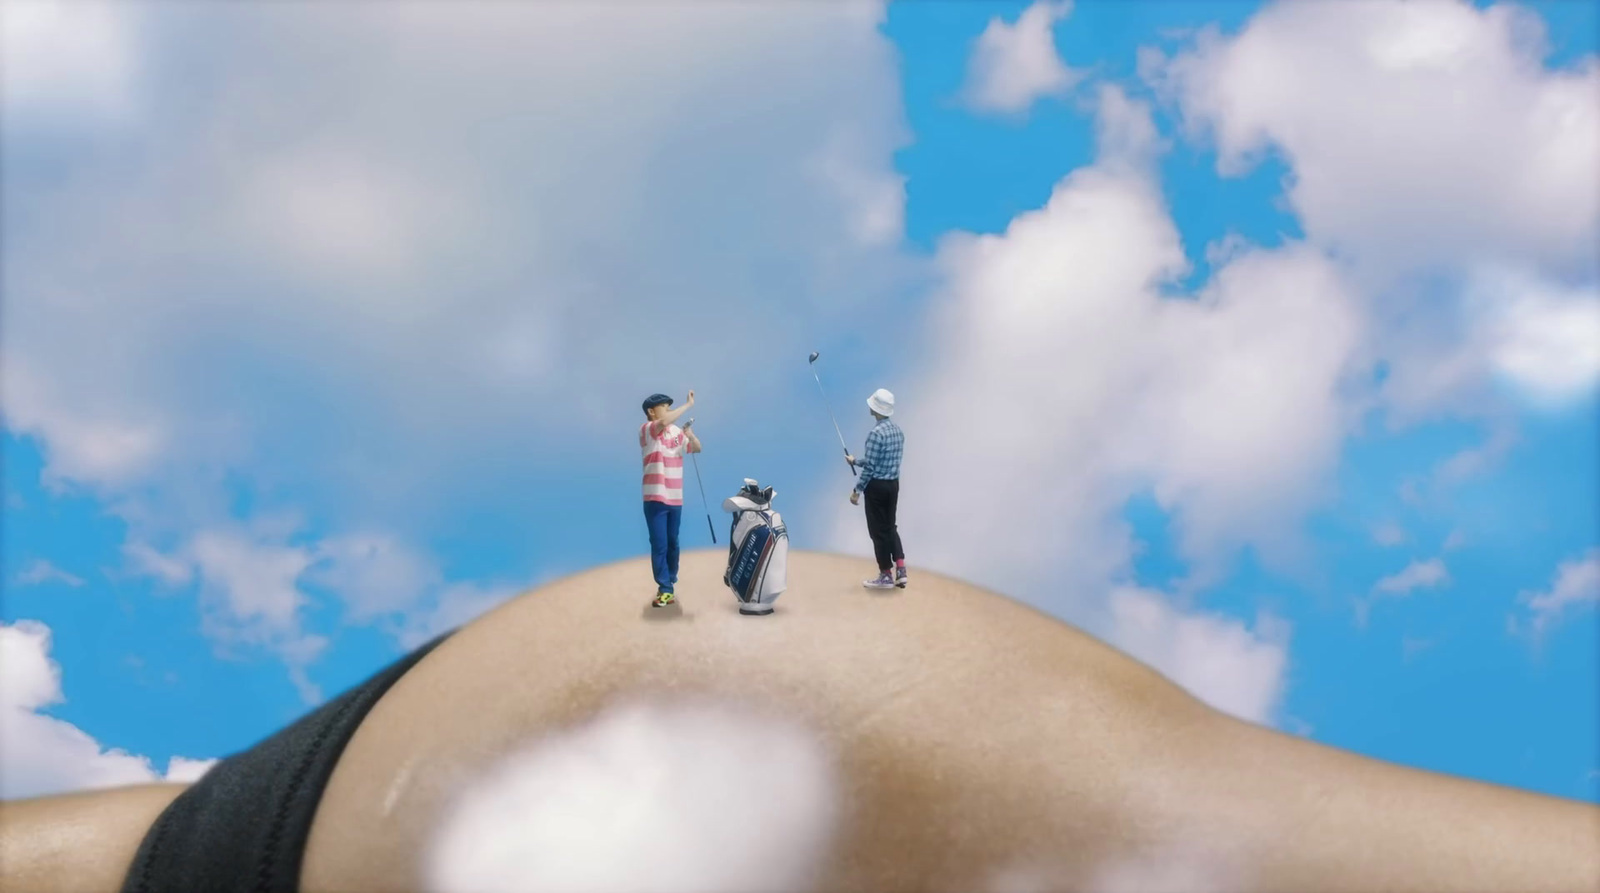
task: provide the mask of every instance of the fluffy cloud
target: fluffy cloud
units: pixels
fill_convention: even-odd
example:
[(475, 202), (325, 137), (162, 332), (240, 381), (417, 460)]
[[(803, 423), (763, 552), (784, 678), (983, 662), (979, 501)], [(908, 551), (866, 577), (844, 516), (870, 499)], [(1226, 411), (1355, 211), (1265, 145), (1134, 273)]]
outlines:
[(1372, 531), (1372, 536), (1375, 543), (1385, 547), (1392, 547), (1404, 544), (1409, 537), (1405, 530), (1395, 522), (1387, 521), (1375, 526)]
[(969, 107), (983, 112), (1023, 113), (1041, 98), (1066, 93), (1081, 76), (1067, 67), (1057, 52), (1053, 31), (1055, 25), (1071, 13), (1071, 1), (1039, 0), (1025, 10), (1014, 23), (1008, 24), (998, 17), (992, 18), (977, 40), (970, 59), (964, 97)]
[(71, 587), (80, 587), (84, 585), (83, 579), (60, 569), (45, 559), (37, 559), (16, 576), (17, 585), (30, 586), (51, 583), (57, 583)]
[(1385, 598), (1405, 597), (1417, 590), (1432, 588), (1448, 584), (1450, 580), (1448, 569), (1440, 557), (1423, 561), (1413, 561), (1400, 571), (1382, 578), (1374, 584), (1372, 591), (1364, 598), (1358, 599), (1355, 604), (1357, 626), (1365, 627), (1369, 620), (1372, 607), (1379, 600)]
[(135, 66), (134, 36), (125, 5), (92, 1), (84, 3), (36, 2), (8, 2), (5, 7), (4, 28), (0, 30), (0, 53), (6, 60), (7, 75), (0, 83), (0, 99), (8, 109), (25, 115), (58, 113), (87, 114), (97, 117), (131, 112)]
[(1214, 137), (1224, 173), (1239, 173), (1269, 151), (1280, 151), (1292, 169), (1287, 198), (1309, 237), (1376, 273), (1393, 274), (1441, 266), (1457, 268), (1484, 261), (1532, 263), (1593, 274), (1600, 204), (1600, 63), (1592, 57), (1573, 69), (1549, 70), (1542, 65), (1545, 43), (1542, 22), (1534, 12), (1507, 3), (1481, 9), (1459, 0), (1351, 4), (1279, 3), (1266, 7), (1236, 36), (1207, 29), (1193, 48), (1168, 61), (1151, 52), (1143, 59), (1145, 72), (1174, 99), (1194, 131)]
[[(283, 659), (303, 700), (314, 705), (322, 699), (321, 691), (308, 677), (307, 670), (323, 652), (329, 640), (306, 630), (304, 612), (311, 599), (303, 587), (307, 573), (319, 556), (308, 547), (290, 543), (299, 519), (266, 516), (248, 525), (228, 525), (200, 530), (169, 555), (137, 542), (124, 546), (131, 573), (158, 578), (169, 586), (197, 582), (202, 614), (202, 631), (224, 650), (264, 648)], [(357, 605), (371, 595), (362, 588), (374, 575), (368, 567), (358, 567), (345, 575), (355, 581), (350, 597)]]
[(407, 547), (391, 535), (368, 532), (334, 537), (319, 543), (313, 558), (315, 565), (307, 576), (308, 581), (330, 588), (338, 594), (346, 605), (349, 619), (358, 622), (393, 613), (405, 611), (420, 601), (426, 591), (441, 582), (440, 572), (426, 557)]
[[(841, 791), (832, 756), (809, 729), (789, 721), (718, 703), (616, 704), (584, 725), (556, 734), (510, 755), (465, 786), (438, 829), (427, 856), (429, 893), (562, 889), (612, 893), (687, 891), (769, 893), (810, 889), (834, 835)], [(755, 758), (727, 759), (726, 748), (731, 740)]]
[[(1179, 607), (1155, 593), (1109, 585), (1129, 572), (1131, 537), (1119, 514), (1129, 497), (1149, 491), (1174, 518), (1181, 550), (1196, 568), (1184, 591), (1215, 581), (1233, 548), (1252, 543), (1277, 560), (1296, 555), (1295, 520), (1322, 497), (1354, 413), (1346, 392), (1365, 323), (1333, 263), (1303, 245), (1268, 251), (1241, 246), (1196, 295), (1173, 295), (1171, 282), (1187, 270), (1185, 255), (1155, 179), (1157, 136), (1147, 107), (1108, 86), (1100, 91), (1100, 159), (1062, 180), (1043, 209), (1021, 215), (1000, 236), (952, 236), (939, 249), (945, 284), (926, 352), (939, 360), (896, 391), (909, 444), (903, 474), (938, 486), (907, 487), (900, 497), (900, 526), (912, 560), (996, 587), (1095, 630), (1221, 709), (1253, 720), (1270, 722), (1282, 691), (1288, 628), (1264, 617), (1253, 631), (1236, 622)], [(840, 507), (833, 541), (843, 550), (862, 549), (859, 511)]]
[[(129, 525), (128, 565), (177, 587), (198, 579), (212, 634), (306, 657), (319, 647), (301, 628), (302, 586), (327, 587), (357, 622), (428, 604), (444, 584), (429, 556), (406, 557), (396, 544), (426, 542), (448, 511), (563, 481), (594, 431), (612, 431), (640, 394), (660, 388), (663, 337), (675, 352), (669, 381), (712, 389), (730, 419), (765, 406), (782, 372), (725, 349), (754, 330), (798, 356), (815, 330), (841, 328), (901, 284), (904, 189), (892, 156), (905, 139), (893, 44), (880, 32), (881, 2), (830, 4), (511, 5), (500, 3), (195, 7), (55, 5), (48, 32), (110, 73), (96, 76), (8, 42), (0, 196), (7, 237), (0, 250), (6, 325), (0, 332), (0, 400), (7, 429), (37, 440), (53, 485), (93, 487)], [(319, 543), (231, 530), (236, 502), (224, 482), (251, 490), (257, 505), (293, 505), (323, 529), (354, 532)], [(411, 625), (420, 629), (481, 610), (499, 595), (459, 590)], [(102, 115), (73, 100), (94, 84), (121, 91), (128, 114)], [(85, 138), (61, 142), (63, 121)]]
[(1476, 305), (1486, 343), (1485, 351), (1495, 372), (1513, 383), (1539, 403), (1559, 407), (1591, 395), (1600, 380), (1600, 287), (1571, 288), (1517, 271), (1501, 269), (1483, 271), (1474, 279), (1469, 299)]
[[(1347, 4), (1277, 3), (1265, 7), (1236, 35), (1208, 27), (1189, 48), (1168, 59), (1152, 49), (1141, 56), (1141, 71), (1179, 110), (1190, 134), (1214, 140), (1222, 174), (1240, 174), (1271, 153), (1287, 162), (1286, 197), (1310, 242), (1337, 256), (1358, 283), (1374, 323), (1365, 352), (1387, 369), (1379, 401), (1394, 428), (1446, 415), (1481, 420), (1495, 428), (1493, 446), (1506, 447), (1505, 401), (1496, 396), (1496, 383), (1509, 381), (1517, 398), (1539, 405), (1564, 407), (1592, 392), (1600, 376), (1600, 166), (1600, 59), (1591, 56), (1566, 69), (1547, 68), (1544, 24), (1536, 13), (1511, 3), (1482, 7), (1459, 0)], [(1467, 462), (1497, 457), (1493, 448)]]
[[(1295, 549), (1285, 525), (1320, 497), (1353, 417), (1343, 392), (1364, 323), (1333, 264), (1304, 246), (1239, 251), (1197, 295), (1172, 297), (1166, 290), (1188, 266), (1149, 163), (1155, 134), (1147, 109), (1110, 87), (1102, 91), (1102, 158), (1062, 180), (1045, 207), (1016, 218), (1003, 235), (949, 238), (939, 252), (945, 285), (927, 343), (938, 364), (896, 390), (911, 445), (904, 463), (908, 478), (940, 482), (937, 487), (907, 488), (900, 501), (904, 539), (921, 559), (1073, 616), (1072, 591), (1099, 587), (1126, 569), (1131, 545), (1117, 514), (1128, 497), (1149, 489), (1177, 521), (1183, 551), (1209, 574), (1232, 546), (1249, 542), (1286, 555)], [(859, 515), (843, 507), (835, 542), (859, 550)]]
[(1507, 623), (1514, 634), (1525, 630), (1534, 640), (1540, 639), (1570, 614), (1581, 610), (1583, 606), (1600, 602), (1600, 548), (1594, 548), (1581, 556), (1562, 562), (1556, 571), (1551, 587), (1545, 591), (1520, 593), (1517, 600), (1525, 609), (1521, 616), (1513, 615)]
[(123, 750), (103, 747), (91, 736), (70, 723), (46, 715), (39, 711), (63, 700), (60, 667), (50, 658), (51, 630), (37, 621), (21, 620), (13, 624), (0, 624), (0, 799), (31, 797), (82, 789), (152, 782), (157, 780), (194, 781), (215, 762), (173, 757), (164, 776), (155, 770), (147, 757), (130, 754)]
[(130, 542), (124, 544), (122, 551), (130, 572), (136, 575), (156, 578), (169, 586), (178, 586), (189, 583), (193, 577), (193, 569), (188, 562), (165, 554), (144, 543)]
[(1260, 615), (1253, 631), (1241, 622), (1218, 615), (1182, 611), (1157, 592), (1130, 587), (1115, 589), (1110, 598), (1110, 640), (1134, 657), (1155, 668), (1211, 706), (1245, 720), (1260, 723), (1274, 723), (1284, 691), (1289, 631), (1287, 622), (1267, 614)]
[[(404, 465), (402, 482), (447, 485), (429, 472), (463, 473), (453, 450), (475, 435), (507, 457), (539, 442), (535, 433), (557, 416), (573, 431), (610, 422), (594, 407), (633, 402), (667, 317), (688, 378), (729, 381), (725, 401), (762, 393), (765, 380), (721, 347), (749, 328), (774, 328), (797, 305), (834, 319), (853, 318), (883, 276), (901, 229), (903, 190), (891, 160), (903, 137), (892, 47), (879, 31), (880, 4), (565, 6), (471, 3), (382, 13), (364, 6), (134, 9), (135, 61), (151, 84), (138, 118), (97, 132), (105, 153), (77, 152), (46, 172), (35, 161), (48, 135), (20, 118), (6, 132), (7, 426), (43, 439), (53, 475), (120, 486), (203, 462), (271, 468), (321, 455), (330, 484), (392, 489), (395, 477), (372, 483), (375, 470)], [(553, 387), (577, 370), (587, 383), (582, 394)], [(321, 431), (317, 443), (292, 443), (291, 432)], [(595, 67), (595, 43), (613, 63)]]
[(1449, 575), (1448, 570), (1441, 559), (1436, 558), (1425, 561), (1415, 561), (1397, 573), (1382, 578), (1374, 586), (1374, 593), (1393, 595), (1407, 595), (1419, 588), (1432, 588), (1448, 581)]
[(172, 587), (197, 582), (203, 613), (203, 631), (225, 649), (261, 648), (282, 658), (304, 700), (311, 704), (321, 700), (321, 690), (309, 680), (308, 671), (322, 655), (329, 640), (307, 630), (306, 611), (321, 592), (339, 600), (346, 624), (375, 627), (392, 636), (401, 647), (409, 650), (452, 628), (460, 626), (555, 575), (550, 571), (529, 584), (447, 582), (431, 558), (389, 533), (373, 531), (336, 535), (311, 542), (304, 534), (301, 519), (288, 515), (261, 519), (251, 524), (205, 528), (168, 554), (139, 543), (124, 546), (130, 573), (155, 578)]

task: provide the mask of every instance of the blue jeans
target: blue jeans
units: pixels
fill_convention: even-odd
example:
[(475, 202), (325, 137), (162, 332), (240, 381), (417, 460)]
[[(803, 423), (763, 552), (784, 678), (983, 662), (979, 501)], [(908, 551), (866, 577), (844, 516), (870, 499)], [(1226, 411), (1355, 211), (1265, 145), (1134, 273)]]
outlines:
[(679, 565), (678, 533), (680, 528), (682, 507), (651, 501), (644, 501), (644, 511), (650, 538), (654, 579), (660, 590), (673, 593)]

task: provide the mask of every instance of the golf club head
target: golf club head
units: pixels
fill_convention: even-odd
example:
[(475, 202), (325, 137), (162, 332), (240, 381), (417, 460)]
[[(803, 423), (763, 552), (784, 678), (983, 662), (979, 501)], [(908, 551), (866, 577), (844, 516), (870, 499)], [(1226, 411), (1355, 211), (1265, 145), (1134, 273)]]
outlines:
[(810, 355), (808, 361), (810, 363), (814, 363), (819, 357), (819, 352), (814, 351)]

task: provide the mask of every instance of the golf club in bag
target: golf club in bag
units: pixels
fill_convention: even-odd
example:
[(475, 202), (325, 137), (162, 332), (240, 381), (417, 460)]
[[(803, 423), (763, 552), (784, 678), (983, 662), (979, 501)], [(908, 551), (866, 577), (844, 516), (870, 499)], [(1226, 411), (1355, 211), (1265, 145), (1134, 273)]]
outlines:
[(775, 492), (772, 487), (761, 489), (755, 480), (745, 478), (745, 486), (737, 493), (723, 502), (723, 509), (733, 514), (730, 537), (730, 552), (724, 580), (741, 603), (740, 614), (767, 615), (773, 612), (775, 599), (786, 590), (787, 532), (780, 515), (770, 508)]
[[(690, 453), (697, 480), (702, 497), (703, 507), (705, 511), (711, 536), (714, 544), (718, 543), (715, 533), (714, 524), (710, 515), (708, 501), (705, 494), (702, 477), (698, 465), (696, 453)], [(692, 416), (684, 427), (685, 431), (694, 424), (694, 419)]]
[[(810, 353), (808, 362), (823, 398), (828, 411), (840, 440), (842, 449), (847, 457), (849, 456), (849, 449), (844, 439), (827, 399), (815, 367), (815, 364), (819, 357), (819, 351)], [(858, 470), (852, 463), (851, 470), (853, 476), (858, 476)]]

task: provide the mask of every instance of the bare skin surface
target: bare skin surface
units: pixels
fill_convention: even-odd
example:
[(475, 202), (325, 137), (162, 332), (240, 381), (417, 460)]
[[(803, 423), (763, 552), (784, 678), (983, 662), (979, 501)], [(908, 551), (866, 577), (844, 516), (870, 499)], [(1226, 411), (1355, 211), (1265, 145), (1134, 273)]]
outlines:
[[(1600, 888), (1600, 808), (1390, 765), (1233, 720), (1204, 706), (1153, 671), (1062, 622), (964, 583), (922, 572), (907, 591), (863, 592), (859, 582), (870, 561), (791, 552), (788, 590), (769, 617), (743, 617), (721, 582), (725, 551), (684, 554), (678, 608), (651, 609), (649, 564), (643, 558), (589, 571), (514, 600), (465, 627), (405, 675), (374, 708), (349, 744), (320, 805), (307, 848), (302, 889), (353, 893), (420, 889), (423, 854), (452, 792), (504, 754), (588, 719), (621, 696), (677, 693), (750, 701), (806, 721), (838, 754), (849, 807), (821, 888), (828, 890), (986, 891), (999, 876), (1024, 873), (1038, 890), (1097, 889), (1116, 866), (1180, 864), (1213, 888), (1242, 891), (1592, 891)], [(88, 803), (128, 795), (119, 791), (8, 806), (0, 837), (34, 877), (54, 863), (56, 888), (11, 882), (13, 867), (0, 867), (0, 889), (113, 890), (156, 811), (85, 817)], [(46, 828), (64, 823), (99, 829), (78, 834), (69, 859)]]
[(0, 802), (0, 890), (36, 893), (83, 893), (87, 891), (117, 891), (146, 831), (160, 813), (188, 786), (183, 784), (153, 784), (49, 797)]

